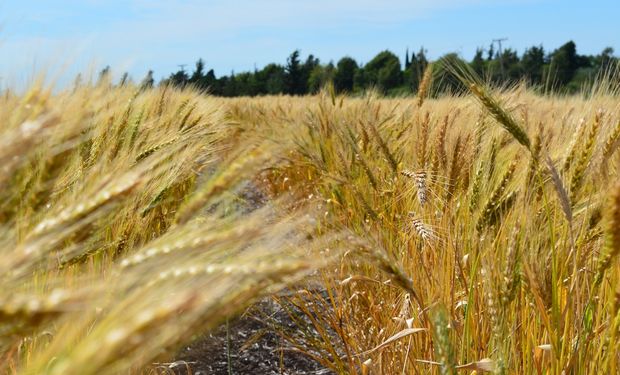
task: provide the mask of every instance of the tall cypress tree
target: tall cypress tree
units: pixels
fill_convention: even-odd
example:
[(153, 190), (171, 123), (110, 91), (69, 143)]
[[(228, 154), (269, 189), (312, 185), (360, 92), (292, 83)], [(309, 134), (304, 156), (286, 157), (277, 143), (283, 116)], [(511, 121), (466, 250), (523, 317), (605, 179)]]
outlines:
[(405, 64), (405, 70), (407, 70), (408, 69), (410, 65), (409, 54), (408, 48), (406, 49)]
[(286, 73), (286, 93), (292, 95), (303, 95), (304, 92), (303, 75), (302, 69), (299, 58), (300, 54), (300, 50), (296, 50), (287, 58)]

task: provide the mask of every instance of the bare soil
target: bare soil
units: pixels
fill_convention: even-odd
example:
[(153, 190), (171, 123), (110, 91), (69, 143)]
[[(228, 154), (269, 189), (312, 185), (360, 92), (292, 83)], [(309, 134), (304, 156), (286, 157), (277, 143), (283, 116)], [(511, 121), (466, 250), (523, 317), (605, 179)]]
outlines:
[[(195, 375), (218, 374), (281, 374), (290, 375), (297, 374), (301, 375), (310, 374), (334, 374), (329, 370), (325, 369), (310, 358), (300, 353), (285, 349), (286, 345), (274, 331), (255, 314), (245, 314), (233, 321), (229, 322), (228, 327), (223, 325), (211, 333), (201, 337), (178, 353), (176, 362), (166, 365), (168, 371), (179, 375), (191, 374)], [(293, 324), (286, 313), (270, 302), (265, 301), (255, 306), (272, 317), (274, 323), (291, 328)]]

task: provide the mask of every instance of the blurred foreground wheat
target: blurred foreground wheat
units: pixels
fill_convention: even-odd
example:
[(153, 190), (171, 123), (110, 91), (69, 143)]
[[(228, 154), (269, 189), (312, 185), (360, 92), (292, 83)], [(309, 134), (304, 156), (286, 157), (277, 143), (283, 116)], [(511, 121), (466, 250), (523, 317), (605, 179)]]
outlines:
[(0, 228), (2, 245), (0, 307), (0, 366), (2, 371), (33, 374), (97, 374), (139, 371), (158, 357), (171, 357), (179, 345), (190, 341), (194, 335), (213, 327), (257, 298), (270, 294), (328, 261), (310, 260), (310, 255), (326, 243), (319, 237), (309, 239), (317, 227), (309, 210), (301, 208), (286, 212), (286, 198), (276, 200), (263, 207), (244, 208), (242, 189), (260, 189), (255, 181), (263, 169), (276, 166), (274, 154), (282, 152), (277, 145), (238, 136), (216, 99), (207, 99), (194, 92), (174, 92), (165, 88), (143, 92), (137, 88), (112, 88), (101, 85), (53, 95), (35, 87), (21, 97), (7, 92), (0, 100), (1, 139)]

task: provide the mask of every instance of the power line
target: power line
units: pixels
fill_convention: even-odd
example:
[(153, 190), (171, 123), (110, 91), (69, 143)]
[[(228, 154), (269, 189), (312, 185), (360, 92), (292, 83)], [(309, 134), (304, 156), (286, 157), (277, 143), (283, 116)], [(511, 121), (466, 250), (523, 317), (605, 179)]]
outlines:
[(505, 77), (502, 54), (502, 42), (506, 41), (509, 39), (505, 37), (501, 38), (493, 39), (492, 43), (494, 44), (497, 43), (498, 45), (498, 52), (500, 67), (502, 78), (506, 78)]

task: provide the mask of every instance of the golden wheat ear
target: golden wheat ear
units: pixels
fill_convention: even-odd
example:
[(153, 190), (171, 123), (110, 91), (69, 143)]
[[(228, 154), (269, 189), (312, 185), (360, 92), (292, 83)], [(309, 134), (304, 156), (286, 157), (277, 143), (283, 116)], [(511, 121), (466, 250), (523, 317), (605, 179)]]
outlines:
[(609, 222), (607, 232), (607, 252), (601, 256), (599, 260), (595, 278), (595, 284), (599, 285), (602, 281), (606, 271), (610, 268), (615, 258), (617, 258), (620, 253), (620, 183), (615, 187), (611, 196), (610, 209), (608, 217)]
[(426, 242), (430, 242), (436, 239), (436, 235), (431, 228), (427, 225), (420, 219), (416, 215), (414, 212), (408, 212), (409, 223), (411, 227), (417, 234), (421, 238)]
[(404, 170), (400, 172), (403, 175), (414, 180), (417, 190), (417, 197), (419, 201), (421, 206), (423, 206), (427, 203), (428, 199), (427, 176), (426, 172), (424, 171), (413, 172), (409, 170)]
[(426, 68), (423, 74), (418, 91), (417, 98), (417, 102), (419, 107), (421, 107), (428, 95), (432, 84), (433, 76), (433, 71), (434, 67), (432, 63), (429, 63)]

